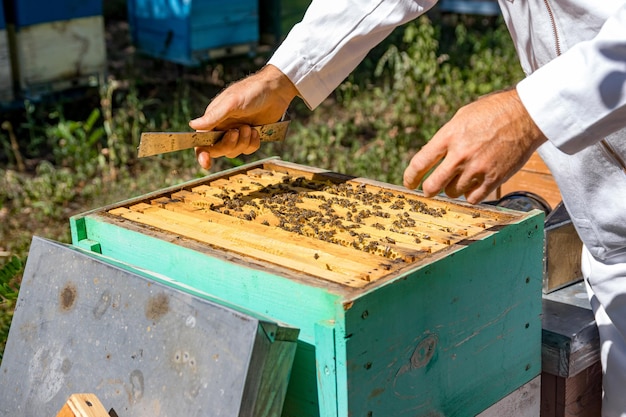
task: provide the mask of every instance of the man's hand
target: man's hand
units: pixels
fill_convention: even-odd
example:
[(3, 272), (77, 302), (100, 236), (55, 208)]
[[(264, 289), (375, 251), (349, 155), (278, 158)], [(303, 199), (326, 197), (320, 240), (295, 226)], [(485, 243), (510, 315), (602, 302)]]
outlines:
[(460, 109), (450, 121), (442, 127), (424, 147), (413, 157), (404, 173), (404, 185), (408, 188), (416, 188), (430, 170), (437, 166), (422, 184), (422, 190), (426, 196), (431, 197), (444, 190), (447, 195), (454, 198), (464, 195), (468, 202), (475, 204), (479, 202), (522, 167), (532, 154), (547, 139), (531, 119), (514, 89), (488, 95)]
[(200, 165), (205, 169), (209, 169), (211, 165), (211, 159), (224, 156), (233, 158), (241, 154), (250, 154), (256, 151), (260, 145), (260, 139), (257, 132), (250, 128), (250, 125), (259, 125), (278, 121), (286, 111), (290, 103), (298, 93), (297, 89), (285, 75), (274, 66), (268, 65), (260, 71), (228, 87), (209, 104), (203, 116), (189, 122), (191, 128), (198, 131), (227, 130), (223, 138), (216, 144), (210, 147), (196, 147), (196, 156)]

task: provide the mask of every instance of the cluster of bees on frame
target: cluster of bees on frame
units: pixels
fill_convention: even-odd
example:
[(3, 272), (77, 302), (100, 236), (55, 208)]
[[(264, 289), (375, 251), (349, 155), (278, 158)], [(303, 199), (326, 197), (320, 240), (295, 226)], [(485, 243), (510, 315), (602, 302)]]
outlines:
[[(368, 190), (365, 184), (311, 180), (301, 177), (286, 175), (276, 182), (264, 185), (251, 179), (250, 183), (255, 189), (245, 185), (236, 189), (222, 188), (220, 193), (213, 195), (223, 200), (223, 205), (211, 203), (208, 209), (252, 221), (256, 221), (267, 226), (274, 226), (286, 231), (332, 243), (355, 248), (359, 250), (393, 259), (401, 257), (392, 247), (396, 242), (392, 235), (398, 233), (412, 236), (413, 243), (420, 243), (422, 239), (430, 240), (430, 235), (413, 233), (411, 229), (417, 221), (409, 213), (415, 213), (435, 217), (443, 217), (446, 213), (445, 209), (430, 207), (422, 201), (405, 197), (405, 195), (381, 189), (374, 192)], [(376, 237), (362, 229), (377, 230)]]

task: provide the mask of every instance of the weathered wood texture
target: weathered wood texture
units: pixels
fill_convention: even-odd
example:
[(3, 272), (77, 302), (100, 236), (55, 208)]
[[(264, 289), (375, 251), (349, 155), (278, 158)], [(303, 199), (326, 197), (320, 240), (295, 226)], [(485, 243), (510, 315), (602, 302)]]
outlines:
[(11, 102), (14, 98), (13, 83), (11, 67), (10, 52), (7, 30), (3, 28), (0, 28), (0, 102)]
[(541, 384), (541, 417), (601, 417), (602, 390), (602, 372), (600, 363), (599, 361), (577, 374), (571, 377), (563, 377), (543, 372)]
[(18, 87), (25, 96), (36, 96), (47, 93), (60, 91), (75, 87), (91, 86), (98, 85), (103, 80), (106, 69), (106, 55), (103, 16), (90, 16), (67, 20), (49, 22), (13, 28), (12, 37), (15, 47), (15, 52), (12, 58)]
[(582, 247), (582, 243), (567, 211), (561, 202), (547, 217), (544, 225), (545, 235), (545, 245), (546, 257), (544, 267), (544, 283), (543, 290), (546, 294), (567, 286), (582, 280), (581, 261)]
[(57, 415), (56, 417), (111, 417), (95, 394), (87, 393), (85, 394), (72, 394)]
[(549, 300), (543, 300), (542, 329), (542, 367), (543, 371), (562, 377), (567, 378), (575, 375), (599, 361), (600, 344), (598, 331), (592, 310), (560, 302)]
[(548, 202), (554, 209), (562, 200), (560, 192), (548, 168), (536, 151), (524, 166), (508, 180), (499, 187), (495, 197), (499, 198), (511, 192), (520, 191), (530, 191), (540, 196)]
[(11, 102), (14, 98), (13, 83), (11, 67), (10, 46), (8, 39), (8, 35), (6, 18), (6, 14), (4, 8), (4, 4), (0, 1), (0, 102)]
[(570, 222), (553, 228), (546, 229), (546, 271), (544, 283), (544, 292), (550, 292), (571, 284), (582, 279), (581, 263), (582, 243), (572, 223)]
[(538, 417), (540, 413), (541, 397), (541, 377), (539, 376), (525, 384), (477, 416), (478, 417)]
[(593, 313), (586, 298), (585, 286), (580, 283), (544, 295), (542, 322), (542, 386), (541, 417), (597, 417), (601, 415), (602, 379), (600, 360), (600, 346), (599, 335)]
[(454, 416), (479, 414), (540, 374), (541, 294), (543, 259), (543, 215), (537, 211), (522, 213), (466, 204), (445, 198), (425, 199), (419, 193), (365, 179), (351, 178), (319, 169), (269, 159), (96, 210), (71, 218), (73, 244), (101, 251), (103, 255), (158, 273), (172, 286), (197, 291), (262, 314), (300, 329), (298, 344), (282, 416), (288, 417), (329, 416)]

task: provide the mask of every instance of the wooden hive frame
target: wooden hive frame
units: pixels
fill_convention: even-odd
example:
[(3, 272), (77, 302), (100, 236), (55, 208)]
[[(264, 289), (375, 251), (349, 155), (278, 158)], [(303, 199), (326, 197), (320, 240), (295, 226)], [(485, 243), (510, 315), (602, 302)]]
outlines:
[[(350, 177), (319, 169), (271, 159), (236, 168), (76, 216), (71, 221), (73, 244), (154, 274), (154, 279), (199, 295), (255, 311), (301, 330), (282, 416), (325, 417), (412, 415), (476, 415), (541, 373), (541, 294), (543, 259), (543, 214), (538, 211), (524, 213), (501, 210), (490, 206), (475, 206), (444, 198), (425, 199), (420, 193), (366, 179)], [(282, 200), (281, 209), (273, 209), (272, 195)], [(286, 209), (292, 205), (299, 209), (295, 214)]]
[(283, 163), (268, 162), (260, 166), (221, 175), (199, 183), (195, 183), (107, 210), (108, 214), (181, 236), (246, 257), (269, 262), (295, 271), (350, 287), (358, 288), (403, 269), (409, 264), (426, 263), (431, 257), (481, 233), (494, 226), (515, 219), (514, 215), (499, 211), (428, 199), (398, 188), (341, 175), (307, 170)]

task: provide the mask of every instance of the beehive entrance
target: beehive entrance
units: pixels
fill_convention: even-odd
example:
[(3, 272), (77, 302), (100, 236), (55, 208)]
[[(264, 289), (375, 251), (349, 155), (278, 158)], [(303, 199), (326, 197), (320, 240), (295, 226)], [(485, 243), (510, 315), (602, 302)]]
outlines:
[(415, 194), (384, 187), (380, 185), (318, 172), (301, 171), (272, 163), (235, 173), (142, 201), (109, 210), (110, 214), (203, 242), (212, 246), (259, 259), (342, 284), (358, 287), (385, 276), (406, 265), (428, 257), (511, 217), (503, 213), (423, 198)]

